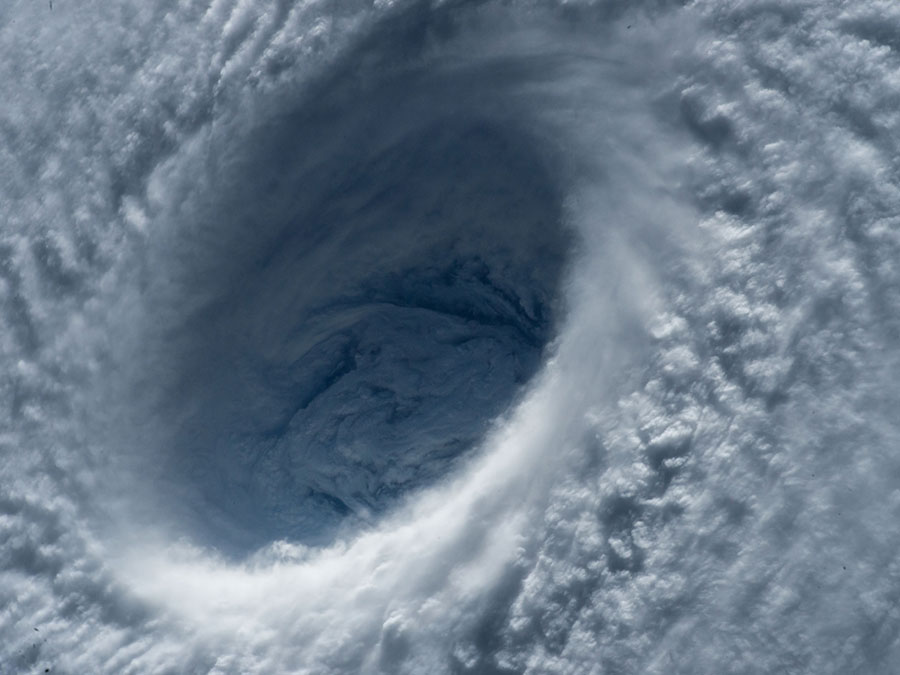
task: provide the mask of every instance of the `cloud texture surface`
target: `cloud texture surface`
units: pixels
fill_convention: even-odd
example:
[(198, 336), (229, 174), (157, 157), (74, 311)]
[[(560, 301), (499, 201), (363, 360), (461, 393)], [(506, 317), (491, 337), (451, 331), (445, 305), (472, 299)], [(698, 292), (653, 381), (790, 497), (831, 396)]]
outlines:
[(897, 426), (900, 322), (900, 176), (898, 172), (900, 11), (890, 2), (329, 2), (9, 2), (0, 7), (0, 80), (8, 84), (0, 113), (0, 672), (82, 673), (891, 673), (900, 659), (900, 431)]

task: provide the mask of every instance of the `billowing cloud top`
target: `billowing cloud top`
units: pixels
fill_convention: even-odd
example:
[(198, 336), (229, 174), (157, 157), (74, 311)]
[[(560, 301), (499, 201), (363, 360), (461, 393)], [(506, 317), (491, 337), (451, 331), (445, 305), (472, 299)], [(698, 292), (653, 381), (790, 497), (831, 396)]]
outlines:
[(191, 0), (117, 3), (7, 0), (0, 8), (0, 224), (0, 673), (893, 673), (900, 658), (900, 462), (897, 424), (900, 320), (898, 125), (900, 10), (893, 2), (379, 2)]

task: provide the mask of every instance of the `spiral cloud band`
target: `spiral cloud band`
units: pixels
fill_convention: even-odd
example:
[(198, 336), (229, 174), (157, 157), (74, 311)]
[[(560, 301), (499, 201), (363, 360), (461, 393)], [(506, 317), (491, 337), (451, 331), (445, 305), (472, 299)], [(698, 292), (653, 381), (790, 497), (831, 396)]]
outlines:
[(0, 112), (0, 457), (0, 673), (893, 673), (900, 659), (900, 428), (900, 270), (900, 116), (900, 9), (889, 1), (759, 0), (500, 2), (174, 0), (40, 3), (11, 0), (0, 6), (0, 78), (7, 84)]

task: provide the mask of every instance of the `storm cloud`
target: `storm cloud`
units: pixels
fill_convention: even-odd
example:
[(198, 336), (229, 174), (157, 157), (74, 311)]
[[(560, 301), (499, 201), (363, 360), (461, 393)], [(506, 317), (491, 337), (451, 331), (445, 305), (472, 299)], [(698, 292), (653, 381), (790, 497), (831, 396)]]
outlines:
[(889, 2), (292, 2), (192, 1), (41, 3), (10, 0), (0, 7), (0, 204), (0, 673), (891, 673), (900, 657), (900, 433), (895, 416), (900, 402), (900, 177), (897, 166), (900, 10)]

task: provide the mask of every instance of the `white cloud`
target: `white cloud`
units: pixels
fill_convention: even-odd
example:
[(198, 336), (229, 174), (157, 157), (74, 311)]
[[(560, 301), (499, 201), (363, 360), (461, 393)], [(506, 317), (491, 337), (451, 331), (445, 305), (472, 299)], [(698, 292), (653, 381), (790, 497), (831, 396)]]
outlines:
[[(446, 8), (309, 3), (183, 2), (122, 5), (8, 2), (0, 10), (0, 80), (9, 84), (0, 113), (0, 404), (0, 663), (14, 671), (89, 672), (798, 672), (887, 673), (898, 658), (896, 445), (898, 293), (896, 55), (900, 29), (892, 3), (666, 3)], [(244, 324), (183, 320), (246, 280), (229, 275), (273, 241), (264, 223), (285, 213), (374, 213), (379, 191), (333, 189), (354, 176), (340, 162), (386, 156), (383, 150), (450, 118), (505, 129), (509, 162), (538, 154), (551, 170), (568, 224), (580, 237), (564, 287), (566, 309), (545, 364), (473, 455), (381, 514), (364, 512), (325, 546), (277, 541), (244, 560), (209, 546), (256, 502), (214, 515), (177, 480), (149, 485), (144, 469), (165, 465), (166, 416), (158, 413), (160, 383), (183, 374), (172, 343), (214, 352), (222, 324), (237, 334)], [(538, 195), (549, 179), (532, 176), (527, 190), (486, 180), (500, 173), (499, 164), (468, 184), (433, 156), (420, 168), (422, 190), (472, 184), (459, 218), (490, 215), (494, 227), (471, 246), (490, 260), (491, 232), (514, 238), (522, 230), (495, 224), (512, 210), (498, 193)], [(256, 204), (259, 186), (278, 172), (255, 161), (287, 161), (303, 184)], [(306, 261), (357, 257), (343, 265), (364, 279), (368, 249), (334, 239)], [(170, 406), (187, 420), (217, 393), (203, 379)], [(210, 452), (198, 485), (238, 485)], [(524, 242), (506, 269), (541, 271)], [(190, 519), (210, 523), (207, 541), (191, 540)], [(257, 344), (275, 345), (280, 336), (262, 321)], [(406, 228), (384, 247), (383, 259), (414, 235)], [(210, 427), (241, 415), (212, 406)], [(265, 418), (269, 399), (255, 391), (238, 402), (255, 401)], [(313, 193), (346, 202), (314, 205)], [(323, 265), (320, 279), (347, 279)]]

